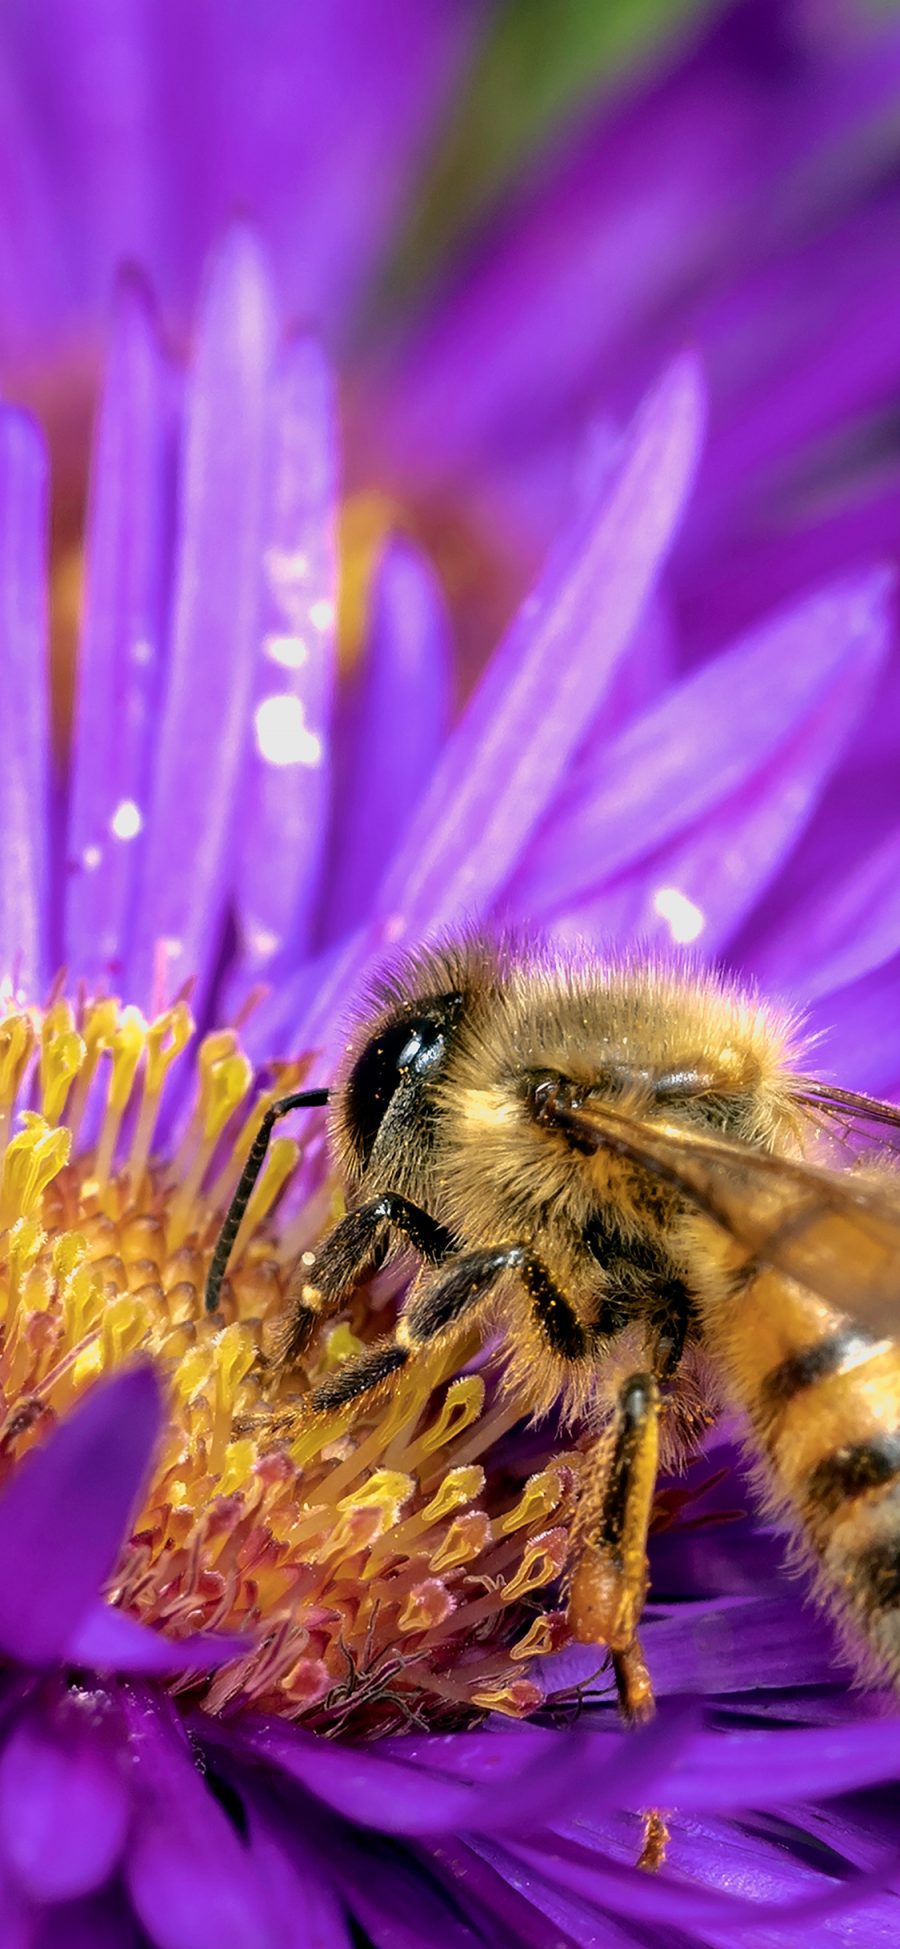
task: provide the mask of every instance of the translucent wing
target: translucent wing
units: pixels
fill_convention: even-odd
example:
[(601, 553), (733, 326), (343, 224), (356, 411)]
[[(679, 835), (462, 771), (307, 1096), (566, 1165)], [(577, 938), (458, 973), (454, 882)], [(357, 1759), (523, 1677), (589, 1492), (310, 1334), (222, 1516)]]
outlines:
[(863, 1094), (844, 1090), (828, 1083), (812, 1079), (798, 1078), (791, 1093), (794, 1101), (829, 1123), (836, 1123), (846, 1132), (857, 1134), (873, 1124), (887, 1127), (892, 1131), (895, 1145), (900, 1149), (900, 1107)]
[(550, 1088), (541, 1099), (540, 1119), (564, 1130), (586, 1151), (608, 1151), (626, 1159), (672, 1189), (710, 1219), (746, 1250), (747, 1262), (768, 1266), (793, 1278), (831, 1304), (878, 1331), (900, 1332), (900, 1176), (895, 1187), (889, 1175), (877, 1182), (763, 1153), (741, 1143), (630, 1115), (620, 1107), (594, 1101), (574, 1109)]

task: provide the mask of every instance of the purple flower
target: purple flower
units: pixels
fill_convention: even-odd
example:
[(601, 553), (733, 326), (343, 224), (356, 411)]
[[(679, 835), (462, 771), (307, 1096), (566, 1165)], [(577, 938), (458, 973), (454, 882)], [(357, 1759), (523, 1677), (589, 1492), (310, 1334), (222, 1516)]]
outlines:
[[(452, 731), (445, 728), (447, 621), (427, 566), (408, 544), (384, 556), (365, 673), (345, 706), (333, 669), (333, 428), (328, 375), (311, 341), (280, 342), (265, 264), (252, 237), (238, 233), (212, 266), (183, 398), (174, 397), (141, 292), (122, 292), (95, 458), (82, 673), (66, 839), (33, 815), (48, 750), (40, 654), (43, 607), (41, 448), (33, 428), (10, 409), (2, 417), (2, 597), (9, 628), (2, 905), (8, 954), (4, 1117), (29, 1102), (37, 1113), (8, 1145), (1, 1188), (7, 1226), (3, 1533), (8, 1595), (0, 1619), (9, 1709), (0, 1772), (0, 1837), (11, 1941), (60, 1931), (171, 1944), (346, 1940), (350, 1919), (376, 1942), (574, 1942), (731, 1939), (752, 1926), (782, 1940), (820, 1920), (837, 1938), (892, 1928), (896, 1835), (880, 1788), (893, 1772), (890, 1705), (848, 1694), (825, 1626), (814, 1623), (719, 1449), (700, 1459), (689, 1495), (664, 1502), (646, 1644), (662, 1708), (643, 1734), (623, 1734), (594, 1656), (554, 1653), (563, 1620), (527, 1608), (561, 1571), (579, 1459), (549, 1434), (499, 1442), (510, 1415), (477, 1375), (418, 1379), (415, 1444), (374, 1408), (354, 1447), (303, 1435), (286, 1450), (257, 1441), (265, 1384), (253, 1351), (279, 1314), (290, 1257), (323, 1221), (314, 1147), (273, 1220), (297, 1147), (276, 1148), (233, 1277), (233, 1323), (218, 1333), (203, 1323), (199, 1291), (221, 1204), (254, 1123), (250, 1069), (222, 1012), (263, 970), (276, 984), (242, 1032), (259, 1051), (327, 1050), (361, 967), (389, 941), (473, 914), (529, 916), (564, 934), (612, 915), (623, 936), (655, 913), (671, 931), (770, 956), (778, 980), (779, 895), (802, 833), (811, 846), (834, 771), (852, 745), (889, 650), (887, 575), (874, 567), (806, 596), (662, 694), (647, 679), (666, 567), (691, 490), (703, 433), (703, 381), (689, 360), (664, 373), (558, 538), (545, 571)], [(816, 962), (801, 969), (842, 1031), (895, 943), (875, 899), (869, 951), (861, 916), (850, 979), (819, 913)], [(672, 1806), (670, 1866), (653, 1880), (635, 1869), (640, 1807)], [(129, 1000), (27, 1005), (61, 962), (92, 987)], [(191, 1021), (177, 988), (193, 970), (203, 1019), (192, 1111), (182, 1076)], [(896, 1026), (888, 1008), (870, 1024), (884, 1082), (896, 1073)], [(518, 1468), (521, 1515), (499, 1551), (505, 1477)], [(315, 1354), (326, 1365), (351, 1349), (364, 1308)]]
[[(474, 269), (367, 397), (411, 494), (448, 486), (514, 534), (521, 557), (552, 534), (547, 561), (465, 706), (451, 722), (452, 621), (429, 559), (407, 538), (379, 550), (358, 666), (344, 683), (336, 649), (337, 459), (332, 378), (316, 339), (284, 333), (270, 263), (292, 266), (335, 331), (385, 235), (435, 101), (464, 52), (469, 10), (435, 7), (379, 22), (398, 39), (390, 93), (371, 88), (371, 45), (342, 6), (304, 14), (302, 34), (322, 35), (304, 108), (281, 109), (296, 10), (249, 13), (122, 14), (97, 68), (61, 6), (44, 69), (29, 9), (6, 31), (21, 118), (45, 88), (71, 208), (97, 199), (93, 254), (66, 265), (53, 235), (7, 350), (61, 348), (92, 328), (109, 264), (125, 245), (148, 263), (183, 321), (202, 244), (253, 186), (270, 255), (249, 226), (230, 230), (205, 275), (190, 365), (172, 364), (140, 276), (120, 281), (92, 456), (79, 688), (64, 783), (52, 760), (46, 681), (46, 455), (33, 422), (0, 409), (1, 814), (0, 1557), (0, 1909), (4, 1942), (160, 1945), (514, 1945), (823, 1940), (888, 1944), (896, 1936), (895, 1704), (849, 1687), (829, 1628), (783, 1571), (780, 1544), (747, 1501), (726, 1428), (659, 1498), (645, 1644), (661, 1710), (639, 1734), (621, 1730), (602, 1656), (570, 1647), (558, 1599), (581, 1454), (556, 1428), (523, 1429), (484, 1370), (430, 1369), (347, 1428), (297, 1432), (265, 1366), (292, 1262), (327, 1222), (332, 1193), (315, 1127), (277, 1141), (237, 1245), (225, 1328), (203, 1318), (201, 1288), (220, 1217), (264, 1103), (316, 1063), (327, 1074), (351, 992), (392, 945), (476, 917), (592, 944), (611, 936), (725, 959), (792, 1004), (810, 1003), (823, 1066), (858, 1088), (899, 1087), (896, 692), (884, 526), (855, 516), (893, 507), (893, 474), (848, 501), (843, 449), (829, 516), (812, 499), (816, 441), (843, 443), (891, 397), (890, 184), (848, 166), (839, 220), (820, 201), (836, 152), (864, 150), (893, 84), (894, 40), (845, 23), (805, 40), (796, 8), (734, 9), (662, 80), (623, 102), (517, 215), (500, 268)], [(148, 149), (118, 172), (97, 130), (111, 101), (129, 128), (147, 101)], [(197, 163), (196, 199), (158, 219), (150, 197), (183, 142)], [(318, 1376), (373, 1330), (366, 1294), (309, 1357)], [(645, 1807), (671, 1808), (669, 1862), (655, 1878), (635, 1868)], [(878, 288), (877, 358), (841, 361), (842, 333)], [(257, 121), (231, 115), (237, 51), (263, 91)], [(352, 153), (323, 201), (323, 130), (338, 127)], [(781, 51), (776, 117), (752, 56)], [(536, 275), (567, 211), (576, 231), (546, 280)], [(46, 206), (25, 140), (20, 192), (34, 215)], [(581, 462), (557, 523), (558, 486), (576, 444)], [(752, 263), (735, 263), (741, 219), (755, 242)], [(178, 139), (158, 150), (160, 98)], [(678, 352), (688, 325), (706, 360)]]

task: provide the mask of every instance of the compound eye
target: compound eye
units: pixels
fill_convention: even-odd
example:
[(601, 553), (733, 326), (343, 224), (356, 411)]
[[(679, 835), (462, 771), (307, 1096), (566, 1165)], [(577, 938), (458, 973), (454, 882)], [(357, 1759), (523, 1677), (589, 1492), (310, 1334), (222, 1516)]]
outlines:
[(401, 1073), (409, 1069), (416, 1074), (424, 1074), (439, 1060), (444, 1048), (445, 1037), (440, 1027), (432, 1021), (425, 1020), (407, 1026), (409, 1030), (407, 1041), (396, 1058), (397, 1068)]
[[(364, 1047), (348, 1080), (345, 1097), (347, 1128), (362, 1165), (367, 1163), (384, 1117), (400, 1085), (408, 1078), (423, 1077), (436, 1068), (444, 1054), (447, 1030), (457, 1011), (445, 1006), (445, 1020), (424, 1016), (389, 1024)], [(447, 1002), (457, 1003), (457, 997), (448, 997)]]

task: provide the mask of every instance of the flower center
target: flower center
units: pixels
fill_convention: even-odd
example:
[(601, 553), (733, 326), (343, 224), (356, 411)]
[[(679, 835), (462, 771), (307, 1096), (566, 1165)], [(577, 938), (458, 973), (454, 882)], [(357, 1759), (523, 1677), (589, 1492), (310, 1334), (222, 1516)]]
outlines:
[(204, 1314), (203, 1291), (210, 1255), (238, 1174), (265, 1108), (302, 1079), (303, 1063), (280, 1064), (262, 1086), (231, 1029), (206, 1036), (191, 1062), (185, 1052), (195, 1029), (184, 1001), (152, 1021), (112, 1000), (73, 1005), (58, 999), (44, 1011), (14, 1008), (0, 1022), (0, 1483), (94, 1379), (140, 1353), (154, 1358), (168, 1385), (169, 1419), (148, 1494), (109, 1589), (110, 1600), (177, 1639), (202, 1629), (246, 1633), (247, 1654), (203, 1681), (202, 1702), (211, 1713), (234, 1712), (247, 1705), (302, 1718), (317, 1730), (374, 1734), (408, 1723), (455, 1724), (486, 1708), (525, 1714), (542, 1700), (531, 1662), (566, 1640), (565, 1614), (546, 1605), (564, 1570), (580, 1458), (556, 1458), (527, 1478), (497, 1460), (497, 1441), (518, 1416), (509, 1398), (444, 1351), (405, 1370), (391, 1393), (330, 1417), (311, 1418), (304, 1410), (310, 1387), (390, 1323), (396, 1292), (374, 1314), (371, 1290), (361, 1290), (348, 1313), (323, 1333), (302, 1370), (280, 1371), (271, 1358), (293, 1262), (340, 1211), (340, 1191), (291, 1138), (276, 1138), (238, 1235), (217, 1321)]

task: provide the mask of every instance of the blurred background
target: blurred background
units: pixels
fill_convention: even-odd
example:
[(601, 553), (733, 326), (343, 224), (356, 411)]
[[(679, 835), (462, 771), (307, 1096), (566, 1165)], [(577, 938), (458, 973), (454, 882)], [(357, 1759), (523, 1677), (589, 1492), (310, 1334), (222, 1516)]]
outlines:
[(372, 565), (386, 533), (398, 528), (426, 546), (452, 606), (463, 689), (540, 561), (585, 469), (603, 467), (638, 393), (677, 349), (692, 344), (703, 354), (713, 398), (708, 456), (671, 578), (668, 653), (676, 664), (701, 659), (768, 607), (837, 566), (895, 550), (900, 513), (896, 460), (900, 335), (900, 34), (895, 10), (841, 0), (416, 0), (122, 0), (7, 0), (0, 23), (0, 377), (6, 397), (30, 407), (46, 427), (52, 451), (53, 615), (59, 737), (68, 718), (94, 415), (117, 275), (132, 264), (154, 295), (176, 385), (210, 252), (237, 216), (252, 221), (270, 254), (285, 327), (312, 322), (338, 363), (344, 434), (342, 628), (345, 654), (352, 654)]

